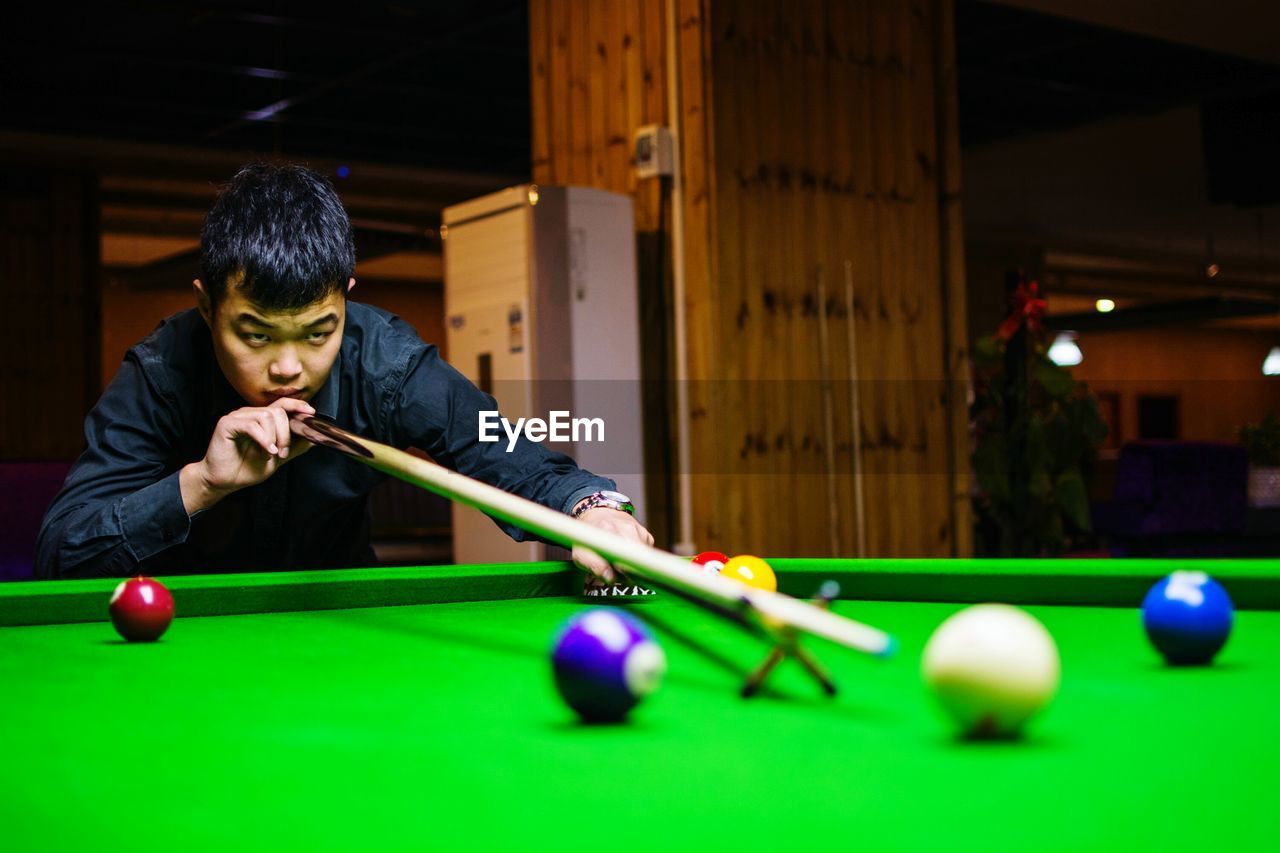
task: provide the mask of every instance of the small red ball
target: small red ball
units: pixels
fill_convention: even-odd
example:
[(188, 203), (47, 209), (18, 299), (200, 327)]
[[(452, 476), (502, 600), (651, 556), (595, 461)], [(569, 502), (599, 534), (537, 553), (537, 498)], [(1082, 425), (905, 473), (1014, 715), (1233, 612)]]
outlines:
[(724, 566), (729, 561), (729, 556), (717, 551), (703, 551), (693, 558), (692, 563), (703, 571), (715, 574), (720, 573)]
[(157, 640), (168, 628), (174, 616), (174, 604), (172, 596), (165, 586), (151, 578), (137, 577), (121, 582), (116, 588), (109, 603), (109, 612), (113, 626), (124, 639), (131, 642), (148, 642)]

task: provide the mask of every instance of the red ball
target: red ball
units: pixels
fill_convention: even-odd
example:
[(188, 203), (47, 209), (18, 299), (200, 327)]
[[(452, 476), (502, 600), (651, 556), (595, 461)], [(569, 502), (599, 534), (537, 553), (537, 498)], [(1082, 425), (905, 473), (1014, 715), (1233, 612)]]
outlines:
[(716, 574), (720, 573), (726, 563), (731, 558), (727, 555), (717, 551), (703, 551), (693, 558), (692, 563), (703, 571)]
[(168, 589), (156, 580), (139, 576), (122, 582), (116, 588), (109, 603), (109, 612), (113, 626), (124, 639), (131, 642), (148, 642), (157, 640), (168, 628), (174, 616), (174, 601)]

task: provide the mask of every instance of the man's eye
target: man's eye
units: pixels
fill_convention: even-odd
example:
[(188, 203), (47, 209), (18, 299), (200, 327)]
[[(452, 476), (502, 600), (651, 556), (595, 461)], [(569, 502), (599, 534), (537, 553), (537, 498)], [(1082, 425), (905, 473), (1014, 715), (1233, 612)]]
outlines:
[(267, 335), (260, 333), (244, 333), (241, 337), (249, 343), (260, 344), (266, 343), (270, 340)]
[(312, 332), (308, 334), (307, 338), (309, 341), (317, 343), (326, 340), (331, 334), (331, 332), (324, 331), (322, 332)]

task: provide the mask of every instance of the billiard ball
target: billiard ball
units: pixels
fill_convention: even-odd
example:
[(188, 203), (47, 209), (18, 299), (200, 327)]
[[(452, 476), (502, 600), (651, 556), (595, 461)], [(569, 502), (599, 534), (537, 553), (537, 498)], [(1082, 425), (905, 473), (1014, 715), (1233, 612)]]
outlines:
[(695, 556), (692, 561), (692, 564), (705, 572), (713, 574), (719, 574), (723, 569), (725, 564), (730, 559), (727, 555), (718, 551), (704, 551)]
[(139, 576), (123, 581), (116, 587), (109, 604), (109, 613), (113, 626), (124, 639), (131, 642), (147, 642), (157, 640), (168, 628), (174, 616), (174, 604), (172, 596), (165, 586), (156, 580)]
[(720, 573), (722, 577), (730, 578), (756, 588), (776, 592), (778, 587), (776, 575), (768, 563), (758, 557), (747, 555), (743, 555), (734, 557), (726, 562)]
[(966, 608), (944, 621), (933, 633), (924, 650), (922, 665), (924, 680), (943, 708), (953, 717), (963, 735), (973, 737), (998, 737), (1016, 735), (1026, 721), (1052, 699), (1060, 681), (1060, 659), (1054, 640), (1040, 622), (1019, 608), (997, 604), (985, 604)]
[(1155, 584), (1145, 596), (1142, 607), (1143, 624), (1150, 641), (1170, 665), (1196, 665), (1209, 663), (1228, 640), (1233, 621), (1233, 605), (1225, 589), (1202, 571), (1176, 571)]
[(611, 608), (592, 608), (571, 618), (561, 631), (555, 643), (552, 660), (555, 685), (564, 701), (584, 720), (590, 722), (616, 722), (622, 720), (639, 701), (657, 689), (666, 668), (665, 655), (645, 625), (630, 614)]

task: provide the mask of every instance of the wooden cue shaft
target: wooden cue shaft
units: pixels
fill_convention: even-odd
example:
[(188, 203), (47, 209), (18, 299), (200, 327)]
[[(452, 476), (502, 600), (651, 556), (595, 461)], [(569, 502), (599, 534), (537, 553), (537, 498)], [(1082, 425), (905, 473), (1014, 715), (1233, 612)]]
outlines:
[(897, 646), (892, 637), (884, 632), (782, 594), (749, 587), (729, 579), (693, 571), (685, 558), (627, 539), (390, 446), (355, 435), (324, 419), (293, 412), (289, 421), (294, 434), (310, 442), (333, 449), (385, 473), (474, 508), (566, 546), (583, 545), (610, 561), (627, 567), (635, 576), (757, 615), (767, 628), (770, 621), (873, 655), (886, 656)]
[(821, 391), (824, 426), (824, 446), (825, 450), (829, 535), (832, 556), (840, 556), (839, 511), (837, 499), (833, 408), (828, 326), (827, 322), (825, 277), (824, 268), (819, 264), (816, 275), (819, 323), (820, 364), (822, 383)]
[(847, 259), (844, 265), (846, 301), (851, 417), (852, 423), (855, 511), (857, 542), (857, 554), (859, 558), (866, 558), (866, 528), (863, 484), (861, 428), (860, 391), (858, 369), (856, 323), (856, 304), (853, 275), (853, 262)]

